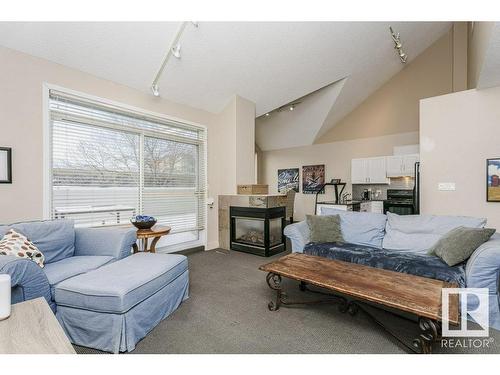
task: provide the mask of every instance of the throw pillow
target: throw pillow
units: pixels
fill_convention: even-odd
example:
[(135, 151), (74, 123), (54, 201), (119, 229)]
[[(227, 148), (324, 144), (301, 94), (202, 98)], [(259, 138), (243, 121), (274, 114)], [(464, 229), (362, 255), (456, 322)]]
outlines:
[(340, 222), (340, 218), (338, 215), (324, 216), (310, 215), (306, 215), (306, 221), (309, 227), (310, 231), (310, 242), (344, 242), (342, 234)]
[(472, 254), (480, 245), (489, 240), (496, 230), (491, 228), (477, 228), (459, 227), (450, 231), (441, 238), (429, 251), (428, 255), (434, 255), (440, 258), (450, 266), (456, 265), (468, 259)]
[(12, 229), (10, 229), (4, 236), (0, 242), (0, 255), (11, 255), (32, 260), (41, 267), (44, 268), (44, 256), (42, 253), (28, 238)]

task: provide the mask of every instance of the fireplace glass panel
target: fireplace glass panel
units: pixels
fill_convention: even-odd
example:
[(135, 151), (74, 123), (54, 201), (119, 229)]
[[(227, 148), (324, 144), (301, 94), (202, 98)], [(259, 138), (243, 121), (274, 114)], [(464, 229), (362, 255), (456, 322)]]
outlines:
[(280, 218), (276, 218), (274, 219), (270, 219), (269, 222), (269, 236), (270, 246), (273, 246), (282, 243), (282, 219)]
[(235, 238), (237, 242), (250, 244), (256, 246), (264, 246), (264, 225), (265, 221), (263, 219), (245, 218), (235, 218)]

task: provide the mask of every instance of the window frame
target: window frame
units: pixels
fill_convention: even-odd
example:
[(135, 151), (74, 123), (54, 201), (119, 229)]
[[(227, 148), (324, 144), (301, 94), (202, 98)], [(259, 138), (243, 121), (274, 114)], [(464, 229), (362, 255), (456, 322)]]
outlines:
[[(43, 126), (43, 206), (43, 220), (51, 220), (52, 192), (52, 147), (52, 137), (50, 115), (50, 91), (53, 90), (57, 91), (86, 100), (121, 109), (161, 119), (167, 121), (171, 121), (180, 123), (200, 129), (204, 132), (205, 137), (204, 142), (203, 153), (204, 163), (202, 172), (205, 189), (204, 199), (205, 203), (207, 202), (208, 190), (208, 131), (207, 126), (202, 124), (176, 117), (156, 112), (108, 99), (65, 88), (57, 85), (45, 82), (42, 84)], [(198, 231), (198, 240), (167, 246), (167, 252), (177, 251), (198, 246), (207, 246), (208, 219), (207, 204), (203, 205), (204, 225), (204, 229)], [(162, 246), (161, 242), (158, 247)]]

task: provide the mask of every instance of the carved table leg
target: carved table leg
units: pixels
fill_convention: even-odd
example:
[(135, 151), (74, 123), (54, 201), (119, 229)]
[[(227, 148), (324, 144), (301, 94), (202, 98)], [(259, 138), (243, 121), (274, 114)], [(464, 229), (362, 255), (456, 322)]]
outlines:
[(270, 273), (266, 276), (266, 281), (270, 288), (277, 291), (276, 302), (271, 301), (268, 305), (269, 310), (274, 311), (278, 310), (282, 302), (281, 276), (276, 274)]
[(156, 252), (156, 245), (160, 239), (162, 237), (155, 237), (152, 242), (150, 247), (149, 252), (154, 253)]
[(307, 286), (306, 286), (307, 284), (303, 281), (301, 281), (299, 285), (299, 290), (303, 292), (307, 290)]
[(413, 340), (413, 346), (419, 353), (426, 354), (430, 354), (432, 351), (432, 344), (437, 341), (441, 338), (441, 327), (439, 322), (426, 318), (419, 318), (419, 325), (421, 332), (420, 336)]

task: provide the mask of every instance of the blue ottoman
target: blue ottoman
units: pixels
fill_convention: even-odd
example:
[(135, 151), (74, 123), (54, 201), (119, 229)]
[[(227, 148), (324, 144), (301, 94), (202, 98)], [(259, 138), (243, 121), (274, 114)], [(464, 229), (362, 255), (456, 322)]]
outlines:
[(56, 316), (72, 343), (114, 353), (134, 350), (136, 343), (144, 337), (163, 319), (173, 312), (188, 297), (189, 281), (188, 261), (185, 255), (138, 253), (84, 274), (65, 280), (57, 285), (55, 291), (55, 300), (58, 306)]

